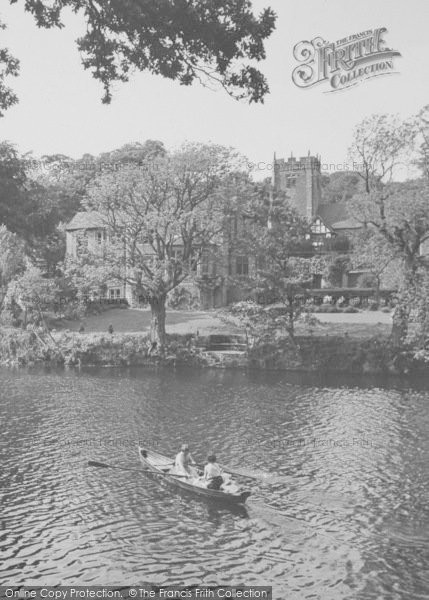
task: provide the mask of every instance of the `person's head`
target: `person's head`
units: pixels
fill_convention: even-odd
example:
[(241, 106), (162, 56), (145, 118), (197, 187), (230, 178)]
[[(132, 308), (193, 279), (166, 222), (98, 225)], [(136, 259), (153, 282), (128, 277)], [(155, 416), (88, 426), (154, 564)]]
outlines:
[(181, 449), (182, 452), (187, 453), (189, 452), (189, 448), (188, 444), (182, 444)]
[(215, 455), (214, 454), (210, 454), (207, 458), (207, 462), (210, 463), (215, 463), (216, 461), (217, 460)]

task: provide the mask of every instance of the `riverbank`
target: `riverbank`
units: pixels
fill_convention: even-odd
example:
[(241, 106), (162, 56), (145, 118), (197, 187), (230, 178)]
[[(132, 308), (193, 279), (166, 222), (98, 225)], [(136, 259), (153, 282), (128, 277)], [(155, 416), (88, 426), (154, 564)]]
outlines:
[(49, 335), (41, 332), (10, 329), (0, 332), (0, 364), (8, 366), (30, 366), (38, 364), (73, 366), (100, 366), (104, 367), (169, 365), (179, 366), (273, 370), (292, 370), (314, 372), (332, 372), (362, 374), (392, 373), (399, 374), (428, 371), (429, 353), (421, 353), (417, 359), (411, 350), (396, 351), (390, 345), (387, 337), (376, 337), (361, 339), (348, 336), (297, 335), (295, 344), (288, 338), (281, 338), (246, 349), (242, 345), (231, 343), (228, 350), (220, 350), (213, 340), (219, 337), (211, 334), (197, 337), (193, 334), (168, 334), (165, 356), (162, 358), (152, 351), (149, 336), (141, 333), (102, 333), (56, 332)]
[[(346, 336), (362, 339), (366, 339), (376, 336), (388, 336), (391, 328), (391, 314), (380, 311), (362, 311), (357, 313), (318, 313), (314, 315), (314, 323), (310, 326), (304, 322), (297, 322), (296, 327), (297, 335)], [(115, 333), (138, 333), (148, 334), (150, 330), (151, 315), (149, 309), (127, 309), (111, 308), (98, 314), (89, 315), (81, 320), (67, 320), (61, 319), (53, 320), (51, 324), (56, 331), (79, 331), (83, 325), (85, 333), (106, 333), (111, 325)], [(219, 312), (215, 310), (205, 311), (168, 310), (166, 324), (167, 333), (183, 335), (190, 334), (208, 335), (223, 333), (244, 333), (244, 331), (233, 327), (230, 323), (226, 324), (219, 316)]]

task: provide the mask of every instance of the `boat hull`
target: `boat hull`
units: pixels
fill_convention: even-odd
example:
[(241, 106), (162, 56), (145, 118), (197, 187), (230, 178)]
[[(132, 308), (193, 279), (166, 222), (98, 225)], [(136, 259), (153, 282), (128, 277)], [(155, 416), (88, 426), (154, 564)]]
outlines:
[(141, 461), (145, 468), (156, 474), (162, 473), (162, 480), (173, 486), (205, 498), (233, 504), (243, 505), (250, 495), (250, 491), (244, 491), (236, 494), (232, 494), (219, 490), (212, 490), (194, 485), (181, 478), (165, 474), (165, 470), (171, 468), (173, 463), (172, 459), (151, 450), (139, 446), (139, 456)]

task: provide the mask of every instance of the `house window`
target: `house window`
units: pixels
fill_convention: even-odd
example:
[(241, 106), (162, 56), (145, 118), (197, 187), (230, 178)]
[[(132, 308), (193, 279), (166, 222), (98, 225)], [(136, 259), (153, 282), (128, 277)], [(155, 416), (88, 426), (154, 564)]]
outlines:
[(243, 255), (241, 256), (237, 256), (236, 259), (236, 275), (248, 275), (249, 273), (249, 264), (248, 257)]
[(100, 246), (106, 239), (106, 231), (101, 231), (103, 232), (97, 232), (96, 237), (97, 242)]
[(324, 234), (328, 237), (329, 230), (323, 223), (320, 219), (317, 219), (311, 229), (313, 234)]
[(121, 293), (120, 288), (112, 288), (110, 289), (109, 290), (109, 299), (113, 300), (115, 299), (119, 299), (121, 295)]
[(203, 276), (207, 276), (209, 273), (209, 258), (207, 252), (204, 252), (202, 256), (201, 263), (201, 275)]

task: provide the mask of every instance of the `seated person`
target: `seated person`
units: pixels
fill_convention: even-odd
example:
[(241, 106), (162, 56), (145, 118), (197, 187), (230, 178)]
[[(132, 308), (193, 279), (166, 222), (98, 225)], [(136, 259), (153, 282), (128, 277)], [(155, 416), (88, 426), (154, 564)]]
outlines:
[(196, 465), (194, 460), (189, 451), (189, 448), (187, 444), (183, 444), (180, 451), (177, 455), (175, 461), (174, 467), (174, 471), (176, 474), (185, 475), (190, 477), (194, 477), (198, 474), (195, 468), (192, 468), (191, 465)]
[(222, 475), (223, 472), (220, 466), (217, 464), (215, 455), (209, 455), (207, 459), (207, 463), (204, 469), (204, 473), (203, 477), (206, 482), (207, 489), (219, 490), (224, 482)]

